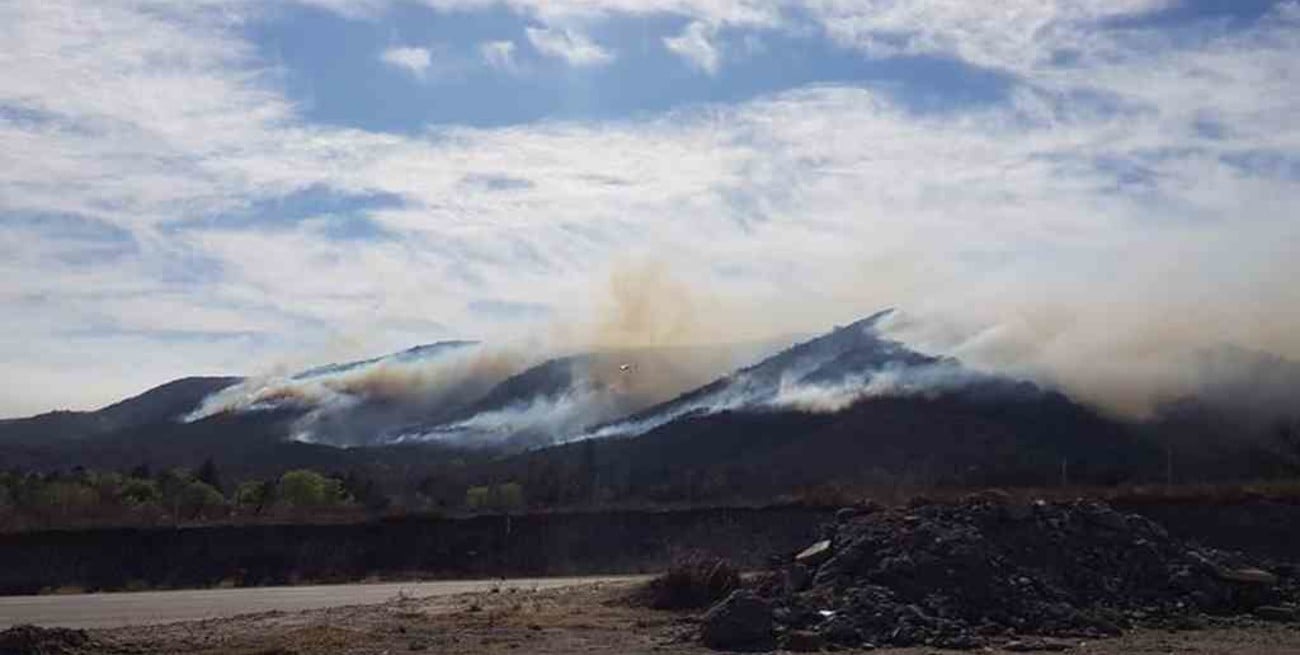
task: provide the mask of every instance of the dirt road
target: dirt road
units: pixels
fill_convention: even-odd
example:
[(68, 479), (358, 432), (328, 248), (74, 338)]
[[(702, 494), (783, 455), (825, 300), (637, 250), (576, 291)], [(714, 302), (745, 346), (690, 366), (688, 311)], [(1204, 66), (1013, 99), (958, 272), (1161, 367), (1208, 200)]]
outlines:
[(78, 628), (102, 628), (190, 621), (272, 611), (290, 612), (349, 605), (379, 604), (401, 598), (425, 598), (501, 590), (542, 590), (618, 581), (634, 581), (638, 577), (595, 577), (391, 583), (144, 592), (0, 597), (0, 629), (21, 624)]

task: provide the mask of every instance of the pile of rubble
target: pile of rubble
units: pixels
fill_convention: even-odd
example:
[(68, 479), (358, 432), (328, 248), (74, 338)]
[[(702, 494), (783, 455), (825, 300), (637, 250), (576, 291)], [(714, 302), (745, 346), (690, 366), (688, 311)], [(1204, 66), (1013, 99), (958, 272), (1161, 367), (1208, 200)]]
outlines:
[(1178, 628), (1197, 628), (1207, 615), (1253, 614), (1275, 620), (1296, 620), (1300, 593), (1295, 568), (1258, 562), (1182, 542), (1142, 516), (1122, 514), (1099, 502), (1056, 503), (1021, 501), (999, 493), (985, 493), (954, 504), (918, 504), (890, 511), (871, 507), (842, 510), (820, 540), (794, 558), (755, 591), (738, 591), (711, 609), (703, 621), (702, 636), (708, 646), (739, 650), (783, 647), (792, 650), (818, 650), (824, 646), (923, 645), (950, 648), (971, 648), (995, 642), (1004, 644), (1027, 636), (1088, 637), (1111, 635), (1136, 624)]

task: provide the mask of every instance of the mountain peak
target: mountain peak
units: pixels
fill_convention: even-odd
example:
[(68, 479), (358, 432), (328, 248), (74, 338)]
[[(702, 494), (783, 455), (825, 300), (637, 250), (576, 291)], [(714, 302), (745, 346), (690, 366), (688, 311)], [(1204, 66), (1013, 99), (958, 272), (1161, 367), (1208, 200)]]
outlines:
[(856, 329), (863, 330), (876, 330), (881, 322), (896, 313), (896, 308), (889, 307), (878, 311), (868, 316), (858, 320), (846, 326), (837, 326), (833, 331)]
[(347, 372), (382, 362), (409, 362), (480, 344), (476, 341), (464, 340), (447, 340), (418, 345), (397, 352), (370, 358), (345, 362), (324, 364), (296, 373), (291, 377), (295, 380), (302, 380)]
[(792, 346), (783, 351), (677, 398), (598, 429), (587, 437), (638, 434), (688, 415), (712, 414), (727, 411), (765, 411), (787, 409), (833, 412), (870, 395), (913, 391), (909, 386), (930, 385), (961, 370), (955, 361), (924, 355), (881, 335), (879, 329), (881, 322), (895, 312), (891, 307), (844, 326), (837, 326), (827, 333)]

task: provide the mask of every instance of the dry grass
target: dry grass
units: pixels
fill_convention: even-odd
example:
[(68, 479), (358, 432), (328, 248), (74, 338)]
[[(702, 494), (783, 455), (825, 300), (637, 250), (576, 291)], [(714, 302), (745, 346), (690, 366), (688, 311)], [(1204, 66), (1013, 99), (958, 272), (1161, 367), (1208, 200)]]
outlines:
[(729, 560), (703, 555), (693, 555), (678, 559), (668, 571), (646, 583), (637, 597), (644, 604), (655, 609), (670, 610), (695, 609), (707, 606), (723, 598), (742, 585), (739, 571)]

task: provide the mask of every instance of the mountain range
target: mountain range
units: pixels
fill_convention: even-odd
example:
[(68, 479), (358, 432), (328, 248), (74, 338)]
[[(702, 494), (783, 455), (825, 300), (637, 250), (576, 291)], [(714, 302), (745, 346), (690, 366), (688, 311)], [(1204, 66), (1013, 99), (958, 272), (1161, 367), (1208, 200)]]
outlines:
[[(920, 353), (885, 335), (888, 310), (772, 353), (770, 347), (748, 349), (752, 364), (716, 375), (737, 354), (714, 348), (648, 349), (578, 353), (536, 361), (470, 341), (439, 342), (381, 357), (327, 365), (282, 376), (184, 378), (94, 412), (58, 412), (0, 422), (0, 468), (53, 469), (71, 467), (192, 466), (210, 457), (235, 477), (266, 476), (295, 467), (366, 471), (400, 485), (437, 476), (451, 496), (478, 481), (526, 480), (538, 495), (561, 503), (573, 485), (553, 480), (585, 476), (609, 497), (683, 499), (734, 495), (767, 497), (824, 484), (1042, 484), (1116, 481), (1155, 476), (1168, 465), (1171, 449), (1167, 420), (1139, 423), (1114, 419), (1062, 394), (1027, 381), (972, 370), (957, 360)], [(1177, 414), (1183, 431), (1190, 413), (1185, 403)]]

